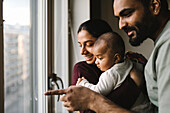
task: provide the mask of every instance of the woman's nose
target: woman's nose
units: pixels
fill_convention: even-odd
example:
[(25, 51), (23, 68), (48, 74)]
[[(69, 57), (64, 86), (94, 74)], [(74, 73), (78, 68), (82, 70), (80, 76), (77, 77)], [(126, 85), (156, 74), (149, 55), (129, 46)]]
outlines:
[(83, 55), (87, 53), (87, 51), (85, 47), (83, 46), (82, 46), (80, 51), (81, 55)]
[(125, 19), (124, 18), (120, 18), (119, 21), (119, 29), (121, 29), (122, 30), (126, 25), (127, 27), (127, 23)]

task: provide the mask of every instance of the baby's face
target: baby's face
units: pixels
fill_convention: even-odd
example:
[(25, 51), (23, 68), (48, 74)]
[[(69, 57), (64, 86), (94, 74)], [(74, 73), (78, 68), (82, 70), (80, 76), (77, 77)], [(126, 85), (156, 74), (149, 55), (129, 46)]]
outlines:
[(105, 44), (100, 44), (102, 45), (97, 46), (99, 45), (93, 47), (93, 53), (96, 58), (95, 64), (96, 64), (97, 66), (101, 71), (105, 71), (112, 67), (115, 63), (114, 60), (114, 56), (109, 53), (111, 52), (110, 49), (107, 48)]

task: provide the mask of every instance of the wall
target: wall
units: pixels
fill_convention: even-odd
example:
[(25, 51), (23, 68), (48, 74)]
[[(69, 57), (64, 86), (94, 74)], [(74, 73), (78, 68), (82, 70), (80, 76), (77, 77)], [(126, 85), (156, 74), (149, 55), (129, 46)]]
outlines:
[(70, 22), (69, 24), (70, 28), (69, 33), (70, 31), (69, 42), (69, 48), (70, 54), (69, 58), (70, 70), (70, 78), (71, 80), (72, 71), (74, 64), (79, 61), (84, 60), (84, 59), (80, 54), (80, 48), (78, 44), (77, 35), (77, 31), (80, 24), (85, 21), (89, 19), (90, 19), (90, 0), (70, 0), (70, 16), (69, 18)]

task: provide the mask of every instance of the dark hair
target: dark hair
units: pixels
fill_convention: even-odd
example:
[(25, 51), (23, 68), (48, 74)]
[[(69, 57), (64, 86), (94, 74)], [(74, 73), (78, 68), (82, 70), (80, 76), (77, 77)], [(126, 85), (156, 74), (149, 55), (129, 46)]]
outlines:
[(109, 49), (111, 50), (111, 54), (115, 55), (113, 54), (117, 53), (120, 54), (122, 60), (124, 58), (125, 52), (125, 46), (124, 42), (122, 38), (118, 33), (114, 32), (107, 32), (109, 33), (102, 34), (95, 42), (94, 46), (99, 45), (99, 47), (101, 43), (106, 43), (106, 44), (107, 49)]
[[(167, 0), (161, 0), (161, 10), (166, 11), (168, 11), (168, 4)], [(150, 0), (137, 0), (139, 1), (144, 5), (142, 6), (146, 7), (150, 5)], [(115, 0), (112, 0), (112, 6), (114, 2), (114, 1)], [(112, 9), (113, 9), (113, 8), (112, 7)]]
[(112, 32), (112, 28), (110, 26), (106, 21), (99, 19), (92, 19), (87, 21), (86, 21), (79, 26), (77, 33), (78, 33), (82, 30), (85, 30), (89, 32), (93, 37), (97, 38), (101, 35), (108, 32)]

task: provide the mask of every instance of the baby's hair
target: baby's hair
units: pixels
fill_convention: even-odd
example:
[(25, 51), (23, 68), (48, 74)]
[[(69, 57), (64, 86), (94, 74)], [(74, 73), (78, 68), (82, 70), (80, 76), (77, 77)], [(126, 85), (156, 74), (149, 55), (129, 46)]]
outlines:
[(107, 32), (109, 33), (105, 33), (98, 38), (95, 42), (94, 46), (100, 46), (102, 44), (106, 44), (107, 49), (110, 49), (112, 54), (114, 55), (116, 53), (120, 54), (122, 60), (124, 58), (125, 52), (125, 45), (123, 40), (119, 34), (115, 32)]

